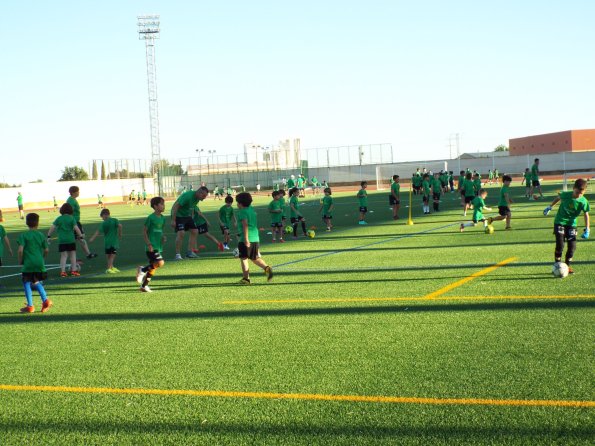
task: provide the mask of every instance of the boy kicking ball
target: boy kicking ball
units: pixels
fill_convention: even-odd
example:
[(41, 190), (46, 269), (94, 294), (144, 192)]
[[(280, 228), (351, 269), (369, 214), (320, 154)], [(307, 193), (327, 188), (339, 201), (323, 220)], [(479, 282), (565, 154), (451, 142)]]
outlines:
[(556, 204), (561, 203), (554, 221), (554, 234), (556, 239), (555, 254), (555, 262), (561, 262), (563, 252), (566, 240), (568, 244), (565, 258), (565, 262), (568, 266), (569, 275), (575, 273), (570, 266), (576, 249), (577, 222), (576, 220), (580, 213), (584, 213), (585, 228), (581, 237), (588, 240), (590, 233), (590, 219), (589, 215), (590, 207), (589, 203), (584, 196), (587, 184), (587, 181), (583, 179), (577, 179), (574, 184), (572, 192), (560, 192), (558, 197), (549, 206), (544, 209), (544, 215), (548, 215)]
[(484, 223), (484, 228), (487, 227), (487, 222), (483, 214), (483, 210), (491, 211), (492, 209), (485, 205), (485, 199), (487, 196), (487, 190), (482, 188), (479, 191), (478, 196), (473, 199), (471, 203), (473, 207), (473, 213), (472, 222), (465, 223), (461, 223), (460, 228), (460, 232), (463, 232), (465, 227), (476, 226), (480, 221)]
[(249, 266), (248, 260), (250, 260), (256, 265), (263, 269), (268, 281), (272, 281), (273, 275), (272, 268), (261, 258), (259, 250), (259, 232), (256, 213), (251, 205), (253, 200), (250, 194), (246, 192), (241, 192), (236, 197), (237, 205), (239, 210), (238, 215), (240, 234), (240, 239), (238, 245), (239, 255), (243, 276), (240, 282), (241, 285), (250, 285)]
[(165, 224), (165, 218), (163, 215), (165, 208), (165, 200), (161, 197), (153, 197), (150, 202), (151, 207), (153, 208), (154, 212), (148, 216), (144, 223), (143, 234), (146, 247), (146, 254), (149, 260), (149, 264), (143, 267), (139, 266), (137, 269), (136, 280), (141, 285), (140, 292), (152, 292), (149, 284), (156, 270), (164, 265), (164, 261), (162, 255), (162, 247), (166, 239), (163, 233), (163, 228)]

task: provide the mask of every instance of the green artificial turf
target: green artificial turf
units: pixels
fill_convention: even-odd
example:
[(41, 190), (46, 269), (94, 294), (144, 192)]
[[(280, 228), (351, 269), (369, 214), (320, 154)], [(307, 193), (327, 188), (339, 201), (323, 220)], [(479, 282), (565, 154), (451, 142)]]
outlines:
[[(592, 241), (579, 241), (573, 277), (553, 279), (553, 214), (545, 218), (541, 212), (561, 186), (552, 183), (544, 188), (548, 200), (533, 202), (524, 199), (524, 188), (514, 187), (513, 231), (504, 231), (504, 222), (495, 222), (496, 233), (487, 236), (480, 227), (458, 231), (462, 217), (457, 193), (444, 195), (441, 212), (422, 216), (419, 196), (414, 196), (414, 226), (405, 225), (408, 197), (403, 195), (402, 219), (395, 222), (388, 207), (388, 192), (371, 193), (367, 226), (357, 226), (358, 205), (354, 193), (335, 194), (334, 232), (326, 233), (318, 213), (319, 197), (302, 200), (308, 227), (317, 225), (317, 237), (271, 245), (265, 196), (256, 197), (264, 259), (275, 268), (275, 276), (271, 284), (253, 265), (251, 286), (236, 285), (241, 277), (239, 261), (206, 239), (199, 260), (172, 261), (174, 235), (170, 228), (164, 255), (167, 264), (154, 275), (151, 294), (140, 293), (134, 277), (135, 266), (146, 263), (141, 226), (150, 208), (110, 205), (113, 216), (122, 220), (124, 236), (116, 264), (123, 272), (106, 276), (103, 256), (83, 262), (83, 277), (60, 279), (56, 269), (50, 269), (46, 289), (55, 306), (47, 313), (19, 314), (24, 297), (21, 290), (16, 268), (0, 268), (0, 339), (0, 385), (10, 385), (195, 390), (464, 399), (595, 401), (593, 364), (595, 284), (595, 252)], [(229, 444), (593, 444), (595, 408), (355, 402), (161, 395), (131, 395), (0, 390), (0, 438), (3, 444)], [(431, 299), (423, 297), (513, 256), (517, 260)], [(5, 213), (5, 227), (16, 251), (16, 234), (25, 227), (15, 214)], [(82, 208), (82, 220), (89, 237), (99, 225), (98, 209)], [(200, 206), (211, 220), (213, 235), (220, 237), (214, 212), (223, 203), (209, 199)], [(42, 211), (42, 230), (46, 230), (57, 214)], [(486, 202), (496, 208), (498, 188), (491, 187)], [(53, 243), (47, 264), (58, 264), (57, 246)], [(92, 250), (102, 253), (101, 237), (92, 244)], [(16, 259), (5, 254), (4, 265), (16, 265)]]

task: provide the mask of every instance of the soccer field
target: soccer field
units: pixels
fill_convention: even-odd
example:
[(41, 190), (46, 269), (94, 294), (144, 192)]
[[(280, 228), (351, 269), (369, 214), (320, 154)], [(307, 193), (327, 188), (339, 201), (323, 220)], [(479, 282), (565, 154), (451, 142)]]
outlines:
[[(369, 193), (368, 226), (359, 226), (356, 192), (335, 194), (334, 231), (327, 233), (318, 213), (320, 197), (301, 199), (308, 227), (317, 226), (316, 237), (272, 245), (268, 233), (267, 196), (256, 197), (263, 257), (274, 268), (275, 278), (268, 284), (261, 270), (252, 266), (252, 286), (237, 286), (241, 276), (239, 261), (202, 237), (198, 241), (206, 246), (198, 260), (173, 261), (175, 234), (168, 228), (164, 267), (158, 270), (151, 284), (152, 294), (141, 293), (134, 278), (136, 265), (146, 264), (141, 225), (151, 209), (146, 206), (107, 206), (123, 225), (124, 234), (116, 265), (123, 272), (107, 276), (101, 236), (90, 246), (100, 257), (84, 261), (81, 278), (58, 278), (59, 269), (50, 266), (46, 290), (55, 304), (48, 313), (19, 314), (24, 299), (15, 258), (5, 255), (0, 273), (0, 437), (3, 444), (350, 444), (593, 444), (595, 433), (594, 347), (595, 343), (595, 249), (592, 241), (579, 240), (572, 277), (557, 280), (551, 276), (554, 246), (553, 217), (541, 213), (562, 186), (550, 183), (544, 189), (547, 199), (535, 202), (524, 198), (524, 187), (513, 187), (513, 231), (504, 231), (504, 222), (494, 222), (495, 234), (485, 234), (481, 225), (458, 232), (463, 218), (458, 194), (445, 194), (439, 214), (421, 215), (421, 198), (414, 195), (414, 226), (406, 226), (408, 197), (402, 193), (401, 220), (393, 221), (387, 192)], [(5, 225), (15, 253), (17, 234), (27, 229), (15, 213), (5, 213)], [(209, 198), (200, 205), (212, 224), (212, 234), (220, 238), (215, 212), (223, 203)], [(99, 209), (82, 208), (82, 220), (88, 238), (99, 225)], [(498, 187), (490, 187), (486, 203), (497, 211)], [(43, 211), (41, 229), (45, 232), (57, 214)], [(51, 245), (47, 265), (58, 264), (57, 243)], [(40, 308), (39, 296), (34, 292), (35, 308)]]

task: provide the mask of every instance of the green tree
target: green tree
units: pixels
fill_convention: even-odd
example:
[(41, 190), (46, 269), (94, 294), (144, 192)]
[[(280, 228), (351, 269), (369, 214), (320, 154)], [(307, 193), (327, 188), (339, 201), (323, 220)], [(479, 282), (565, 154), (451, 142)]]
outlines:
[(173, 164), (166, 160), (161, 160), (157, 165), (155, 170), (158, 170), (162, 176), (179, 176), (185, 174), (184, 170), (180, 164)]
[(92, 178), (93, 180), (97, 180), (98, 178), (98, 174), (96, 160), (93, 160), (92, 167)]
[(104, 161), (102, 159), (101, 166), (101, 180), (105, 180), (106, 178), (106, 173)]
[(77, 166), (66, 166), (62, 172), (62, 176), (60, 177), (58, 181), (73, 181), (88, 180), (89, 176), (87, 172), (81, 167)]
[(494, 150), (494, 152), (502, 152), (509, 151), (509, 149), (506, 145), (502, 144), (499, 144)]

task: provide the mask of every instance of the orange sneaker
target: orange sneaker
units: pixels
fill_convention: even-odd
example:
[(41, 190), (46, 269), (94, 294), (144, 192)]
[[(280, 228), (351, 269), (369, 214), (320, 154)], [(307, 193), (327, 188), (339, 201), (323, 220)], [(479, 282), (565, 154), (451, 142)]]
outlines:
[(60, 277), (68, 277), (68, 273), (64, 272), (61, 272), (60, 275)]
[(50, 307), (53, 306), (53, 302), (49, 299), (46, 299), (46, 301), (42, 303), (42, 307), (41, 312), (43, 313), (49, 310)]
[(77, 271), (71, 271), (70, 274), (70, 276), (79, 277), (80, 275), (81, 274)]
[(20, 309), (20, 312), (23, 313), (33, 313), (35, 310), (34, 306), (28, 306), (28, 305)]

